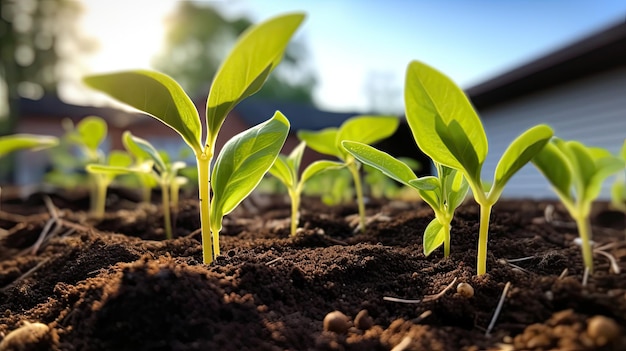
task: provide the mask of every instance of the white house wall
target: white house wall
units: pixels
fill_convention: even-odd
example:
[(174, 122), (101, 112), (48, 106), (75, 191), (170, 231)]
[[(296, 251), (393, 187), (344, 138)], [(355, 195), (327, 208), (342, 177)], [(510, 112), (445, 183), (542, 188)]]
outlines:
[[(510, 101), (479, 111), (489, 140), (489, 153), (483, 168), (483, 177), (492, 181), (496, 165), (501, 155), (510, 142), (522, 132), (532, 126), (542, 123), (550, 125), (555, 130), (555, 135), (566, 140), (575, 139), (587, 145), (603, 147), (614, 153), (618, 152), (626, 137), (626, 66), (619, 69), (596, 75)], [(511, 179), (503, 193), (503, 197), (528, 198), (556, 198), (545, 178), (530, 163)], [(601, 198), (608, 199), (610, 183), (614, 178), (610, 178), (604, 185)]]

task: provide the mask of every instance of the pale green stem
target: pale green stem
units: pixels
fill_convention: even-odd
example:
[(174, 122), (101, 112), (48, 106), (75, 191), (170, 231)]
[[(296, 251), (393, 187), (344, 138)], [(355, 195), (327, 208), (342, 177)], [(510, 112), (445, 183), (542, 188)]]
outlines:
[(290, 234), (295, 237), (296, 232), (299, 222), (300, 212), (299, 214), (300, 192), (293, 190), (289, 190), (288, 193), (291, 200), (291, 219)]
[(353, 162), (353, 163), (348, 164), (348, 168), (353, 178), (357, 200), (358, 209), (359, 215), (359, 230), (364, 231), (366, 226), (365, 221), (365, 208), (362, 189), (360, 176), (357, 164)]
[(146, 203), (150, 203), (151, 199), (151, 194), (152, 190), (150, 186), (146, 185), (148, 181), (146, 180), (147, 176), (141, 175), (142, 191), (142, 202)]
[(209, 175), (210, 169), (210, 157), (202, 153), (197, 159), (199, 190), (200, 211), (202, 244), (203, 260), (204, 264), (210, 264), (216, 255), (213, 249), (213, 242), (211, 234), (210, 211), (210, 179)]
[(449, 220), (445, 220), (443, 224), (444, 236), (444, 257), (448, 257), (450, 254), (451, 239), (450, 236), (451, 225)]
[(104, 217), (105, 212), (106, 202), (107, 188), (109, 184), (106, 180), (103, 175), (97, 174), (91, 175), (92, 185), (91, 189), (92, 191), (90, 201), (91, 207), (91, 213), (94, 218), (100, 219)]
[(166, 235), (166, 239), (172, 239), (172, 227), (171, 223), (170, 204), (169, 189), (168, 185), (166, 181), (162, 181), (161, 184), (162, 199), (162, 203), (164, 222), (165, 231)]
[(590, 274), (593, 273), (593, 254), (590, 239), (591, 241), (591, 225), (588, 216), (577, 216), (575, 219), (578, 229), (579, 233), (582, 243), (581, 250), (582, 248), (583, 260), (586, 268), (588, 268)]
[(90, 173), (88, 176), (89, 189), (90, 193), (90, 212), (94, 217), (98, 211), (99, 197), (99, 184), (98, 178), (101, 176), (98, 174), (94, 174)]
[(493, 204), (488, 205), (480, 204), (480, 222), (478, 243), (477, 264), (477, 275), (482, 275), (486, 273), (486, 266), (487, 250), (488, 236), (490, 220), (490, 215)]

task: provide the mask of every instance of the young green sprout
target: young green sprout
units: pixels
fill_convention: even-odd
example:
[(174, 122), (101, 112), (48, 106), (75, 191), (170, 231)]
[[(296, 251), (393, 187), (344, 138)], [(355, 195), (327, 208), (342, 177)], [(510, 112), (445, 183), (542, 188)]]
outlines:
[(283, 155), (279, 155), (269, 171), (269, 172), (283, 183), (287, 189), (291, 202), (291, 221), (290, 234), (295, 235), (299, 220), (299, 211), (301, 196), (305, 183), (313, 176), (323, 171), (333, 168), (338, 168), (344, 165), (337, 162), (324, 160), (316, 161), (312, 163), (304, 169), (301, 176), (299, 178), (299, 168), (306, 145), (305, 141), (296, 146), (288, 156)]
[[(626, 215), (626, 174), (625, 170), (622, 170), (621, 175), (617, 176), (611, 188), (611, 203), (614, 208), (622, 212)], [(626, 140), (625, 140), (620, 151), (618, 155), (622, 160), (626, 161)]]
[(281, 59), (291, 37), (304, 19), (304, 14), (295, 13), (276, 17), (250, 28), (243, 33), (217, 72), (211, 86), (207, 101), (206, 126), (203, 130), (198, 112), (192, 101), (177, 82), (168, 76), (157, 72), (140, 70), (93, 76), (85, 78), (86, 84), (105, 93), (118, 100), (147, 113), (176, 131), (193, 151), (197, 160), (203, 253), (204, 263), (211, 263), (219, 253), (219, 233), (222, 227), (222, 218), (233, 210), (256, 186), (275, 160), (288, 134), (289, 122), (278, 110), (272, 118), (235, 136), (226, 143), (218, 156), (211, 172), (210, 168), (215, 152), (216, 140), (221, 127), (229, 112), (241, 101), (259, 90)]
[(421, 150), (436, 162), (462, 172), (469, 184), (475, 200), (480, 207), (480, 223), (477, 262), (477, 275), (486, 274), (487, 243), (491, 209), (499, 198), (510, 178), (535, 156), (548, 142), (554, 133), (547, 125), (538, 125), (526, 131), (512, 142), (503, 154), (496, 167), (493, 183), (489, 191), (484, 191), (481, 179), (481, 169), (487, 155), (488, 145), (485, 131), (479, 118), (465, 94), (453, 81), (438, 71), (418, 61), (413, 61), (408, 66), (405, 85), (405, 102), (407, 119), (416, 141)]
[(379, 170), (389, 177), (409, 187), (416, 189), (422, 198), (434, 211), (435, 217), (425, 229), (423, 239), (423, 253), (427, 256), (440, 246), (444, 244), (444, 258), (450, 255), (450, 234), (451, 224), (456, 208), (461, 205), (469, 189), (468, 185), (461, 172), (435, 162), (437, 169), (438, 177), (430, 176), (418, 178), (407, 164), (396, 159), (390, 155), (365, 144), (352, 141), (342, 141), (343, 147), (358, 160)]
[(303, 130), (298, 132), (298, 136), (301, 140), (305, 141), (308, 147), (320, 153), (336, 157), (340, 159), (350, 172), (353, 179), (357, 200), (359, 215), (359, 228), (362, 232), (365, 228), (365, 208), (359, 170), (359, 164), (351, 154), (347, 152), (341, 144), (343, 140), (357, 141), (366, 144), (371, 144), (382, 140), (392, 135), (396, 130), (399, 124), (399, 119), (395, 117), (369, 116), (359, 116), (348, 119), (338, 128), (331, 127), (316, 132)]
[[(137, 143), (133, 139), (134, 137), (130, 131), (125, 131), (122, 135), (122, 142), (124, 147), (129, 154), (133, 156), (134, 160), (133, 169), (139, 169), (152, 168), (154, 160), (152, 159), (151, 154), (147, 152)], [(152, 189), (153, 188), (159, 185), (158, 178), (151, 172), (146, 172), (141, 171), (137, 172), (133, 172), (139, 181), (141, 186), (142, 202), (146, 203), (150, 203), (151, 199)]]
[(593, 261), (591, 241), (592, 237), (589, 215), (593, 201), (597, 198), (601, 191), (602, 185), (606, 178), (624, 168), (624, 160), (614, 156), (604, 149), (593, 147), (588, 147), (577, 141), (566, 141), (556, 138), (551, 142), (533, 158), (532, 162), (548, 180), (557, 195), (576, 223), (582, 243), (583, 262), (591, 274), (593, 270)]
[(96, 200), (95, 207), (91, 209), (92, 215), (95, 218), (100, 219), (104, 217), (106, 205), (106, 198), (107, 190), (110, 185), (117, 176), (128, 173), (126, 170), (133, 162), (129, 154), (125, 152), (117, 150), (113, 150), (109, 154), (105, 163), (94, 163), (86, 165), (86, 170), (91, 176), (91, 177), (95, 191), (94, 195)]
[[(78, 148), (86, 164), (96, 163), (101, 164), (105, 163), (105, 156), (99, 148), (102, 142), (106, 139), (108, 131), (107, 123), (101, 118), (96, 116), (89, 116), (82, 119), (75, 127), (71, 124), (65, 125), (68, 129), (63, 137), (68, 142)], [(105, 184), (108, 180), (95, 173), (88, 172), (89, 176), (90, 202), (90, 212), (93, 217), (98, 218), (102, 218), (104, 214), (106, 199), (106, 189), (109, 184)], [(120, 161), (116, 155), (113, 160), (108, 160), (115, 162)]]
[[(164, 221), (164, 227), (167, 239), (173, 238), (171, 208), (177, 208), (177, 192), (174, 196), (174, 191), (178, 191), (180, 181), (177, 176), (178, 171), (187, 165), (183, 162), (169, 162), (169, 158), (164, 154), (159, 152), (146, 140), (133, 136), (128, 130), (123, 133), (124, 146), (136, 157), (139, 156), (142, 162), (131, 167), (132, 161), (130, 158), (123, 164), (112, 164), (108, 165), (92, 164), (87, 166), (88, 171), (95, 174), (99, 174), (103, 177), (112, 177), (123, 174), (129, 174), (146, 175), (152, 178), (153, 182), (159, 185), (161, 189), (162, 205)], [(176, 204), (171, 200), (175, 195)]]
[(14, 134), (0, 137), (0, 159), (10, 153), (21, 150), (31, 150), (36, 151), (56, 146), (59, 143), (58, 138), (51, 136), (28, 134)]

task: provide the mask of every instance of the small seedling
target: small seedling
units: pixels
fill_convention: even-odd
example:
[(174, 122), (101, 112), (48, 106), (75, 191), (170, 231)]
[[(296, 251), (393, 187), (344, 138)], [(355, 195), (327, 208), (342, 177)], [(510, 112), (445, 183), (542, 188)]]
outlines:
[(299, 176), (299, 169), (303, 154), (306, 146), (306, 142), (302, 142), (287, 156), (283, 155), (279, 155), (269, 172), (283, 183), (287, 189), (291, 202), (291, 224), (290, 231), (291, 235), (295, 235), (299, 220), (299, 209), (302, 192), (305, 184), (310, 178), (319, 173), (332, 168), (338, 168), (344, 166), (341, 163), (332, 161), (324, 160), (316, 161), (312, 163), (304, 169), (301, 176)]
[(99, 219), (104, 217), (106, 205), (106, 198), (107, 190), (110, 185), (117, 176), (128, 173), (128, 171), (123, 171), (129, 168), (133, 162), (131, 156), (125, 152), (117, 150), (113, 150), (109, 154), (105, 163), (98, 163), (88, 164), (86, 167), (87, 172), (91, 175), (95, 192), (92, 194), (96, 200), (92, 213), (92, 217)]
[[(129, 154), (133, 156), (134, 160), (133, 169), (139, 169), (152, 168), (154, 161), (151, 156), (151, 154), (147, 152), (134, 141), (132, 133), (129, 131), (125, 131), (122, 135), (122, 142), (124, 147)], [(158, 179), (159, 178), (148, 172), (138, 171), (140, 172), (133, 172), (137, 178), (141, 186), (142, 202), (145, 203), (150, 203), (151, 199), (152, 189), (153, 188), (159, 185)]]
[(135, 162), (135, 166), (131, 167), (132, 159), (126, 160), (124, 164), (119, 163), (106, 165), (92, 164), (87, 166), (87, 170), (92, 173), (99, 174), (103, 177), (113, 177), (123, 174), (129, 174), (146, 175), (152, 178), (152, 181), (160, 186), (161, 190), (162, 203), (164, 222), (164, 227), (167, 239), (172, 239), (172, 217), (170, 209), (177, 209), (179, 183), (180, 181), (177, 176), (178, 171), (187, 165), (183, 162), (169, 162), (169, 157), (165, 154), (159, 152), (146, 140), (134, 136), (128, 131), (123, 133), (124, 146), (136, 157), (138, 156), (143, 161), (140, 163)]
[(434, 211), (435, 217), (425, 229), (423, 237), (423, 252), (427, 256), (444, 243), (444, 257), (450, 256), (450, 235), (451, 223), (456, 209), (464, 200), (469, 188), (461, 172), (437, 163), (438, 177), (429, 176), (418, 178), (409, 166), (391, 156), (368, 145), (351, 141), (343, 141), (342, 146), (358, 160), (379, 170), (389, 177), (409, 187), (416, 189), (424, 200)]
[(487, 243), (491, 209), (498, 200), (510, 178), (535, 156), (548, 142), (554, 133), (547, 125), (538, 125), (526, 131), (512, 142), (505, 151), (496, 166), (494, 180), (489, 191), (484, 191), (481, 175), (481, 169), (487, 155), (488, 146), (487, 139), (482, 123), (465, 94), (450, 78), (421, 62), (413, 61), (408, 66), (405, 85), (405, 100), (407, 120), (418, 145), (423, 152), (436, 162), (462, 172), (469, 184), (475, 200), (480, 207), (480, 223), (477, 262), (477, 275), (486, 274)]
[(192, 101), (176, 81), (168, 76), (157, 72), (142, 70), (92, 76), (85, 79), (86, 84), (105, 93), (122, 102), (147, 113), (176, 131), (193, 151), (197, 161), (199, 188), (200, 212), (204, 263), (211, 263), (219, 253), (219, 233), (222, 227), (222, 218), (233, 210), (256, 186), (274, 162), (288, 134), (289, 122), (278, 110), (272, 118), (235, 136), (226, 143), (218, 156), (211, 172), (210, 168), (215, 152), (216, 140), (222, 125), (230, 111), (241, 101), (259, 90), (280, 61), (291, 37), (304, 19), (304, 14), (295, 13), (276, 17), (250, 28), (243, 33), (217, 72), (211, 86), (207, 100), (206, 125), (203, 131), (198, 111)]
[(0, 137), (0, 158), (12, 152), (29, 149), (35, 151), (56, 146), (58, 143), (58, 138), (51, 136), (28, 134), (14, 134)]
[(298, 132), (298, 136), (301, 140), (305, 141), (308, 147), (320, 153), (336, 157), (340, 159), (350, 172), (353, 179), (357, 200), (359, 215), (359, 228), (361, 231), (365, 229), (365, 208), (359, 170), (359, 164), (350, 153), (347, 152), (341, 144), (342, 140), (347, 140), (370, 144), (380, 141), (392, 135), (396, 130), (399, 124), (399, 119), (394, 117), (370, 116), (359, 116), (351, 118), (346, 121), (338, 128), (327, 128), (316, 132), (303, 130)]
[[(611, 188), (611, 203), (614, 208), (622, 212), (626, 215), (626, 169), (621, 172), (620, 176), (617, 176)], [(622, 160), (626, 161), (626, 139), (618, 155)], [(625, 232), (626, 234), (626, 227)]]
[(601, 191), (602, 185), (606, 178), (624, 168), (625, 164), (623, 160), (610, 154), (610, 152), (602, 148), (588, 147), (577, 141), (566, 141), (556, 138), (551, 142), (533, 158), (532, 162), (547, 179), (557, 195), (576, 223), (580, 237), (584, 264), (591, 274), (593, 270), (593, 257), (591, 240), (592, 236), (589, 217), (593, 201), (598, 197)]

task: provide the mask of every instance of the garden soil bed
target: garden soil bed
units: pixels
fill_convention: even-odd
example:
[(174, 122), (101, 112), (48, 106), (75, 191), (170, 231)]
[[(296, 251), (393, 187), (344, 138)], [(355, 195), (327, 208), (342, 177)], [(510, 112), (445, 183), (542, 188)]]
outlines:
[[(426, 258), (422, 252), (422, 232), (434, 214), (421, 202), (387, 202), (368, 205), (369, 227), (364, 233), (354, 234), (351, 223), (356, 206), (325, 207), (312, 199), (304, 200), (300, 234), (288, 236), (288, 205), (283, 198), (256, 196), (225, 218), (221, 240), (222, 254), (212, 265), (202, 265), (198, 209), (193, 201), (183, 201), (176, 222), (176, 238), (163, 241), (162, 218), (157, 205), (138, 206), (114, 193), (105, 219), (95, 223), (79, 210), (88, 204), (84, 199), (54, 196), (55, 212), (47, 210), (40, 194), (23, 201), (3, 201), (0, 219), (0, 279), (0, 337), (6, 350), (441, 350), (626, 350), (626, 273), (611, 273), (608, 259), (600, 253), (595, 256), (595, 272), (584, 285), (580, 250), (573, 242), (577, 236), (575, 227), (557, 202), (503, 201), (493, 208), (489, 239), (488, 274), (476, 277), (476, 252), (479, 208), (471, 201), (459, 208), (453, 222), (451, 256), (444, 259), (441, 248)], [(593, 214), (594, 239), (599, 245), (610, 244), (607, 250), (625, 270), (624, 216), (599, 203)], [(332, 331), (324, 331), (324, 317), (334, 310), (349, 316), (348, 324), (335, 323)], [(497, 319), (489, 331), (489, 326), (506, 284), (510, 284)], [(469, 298), (457, 292), (457, 283), (470, 283), (475, 293)], [(390, 301), (384, 297), (419, 300), (416, 304)], [(14, 340), (15, 330), (25, 331), (26, 339)], [(554, 218), (546, 218), (545, 209), (554, 206)], [(38, 248), (40, 233), (48, 233)]]

